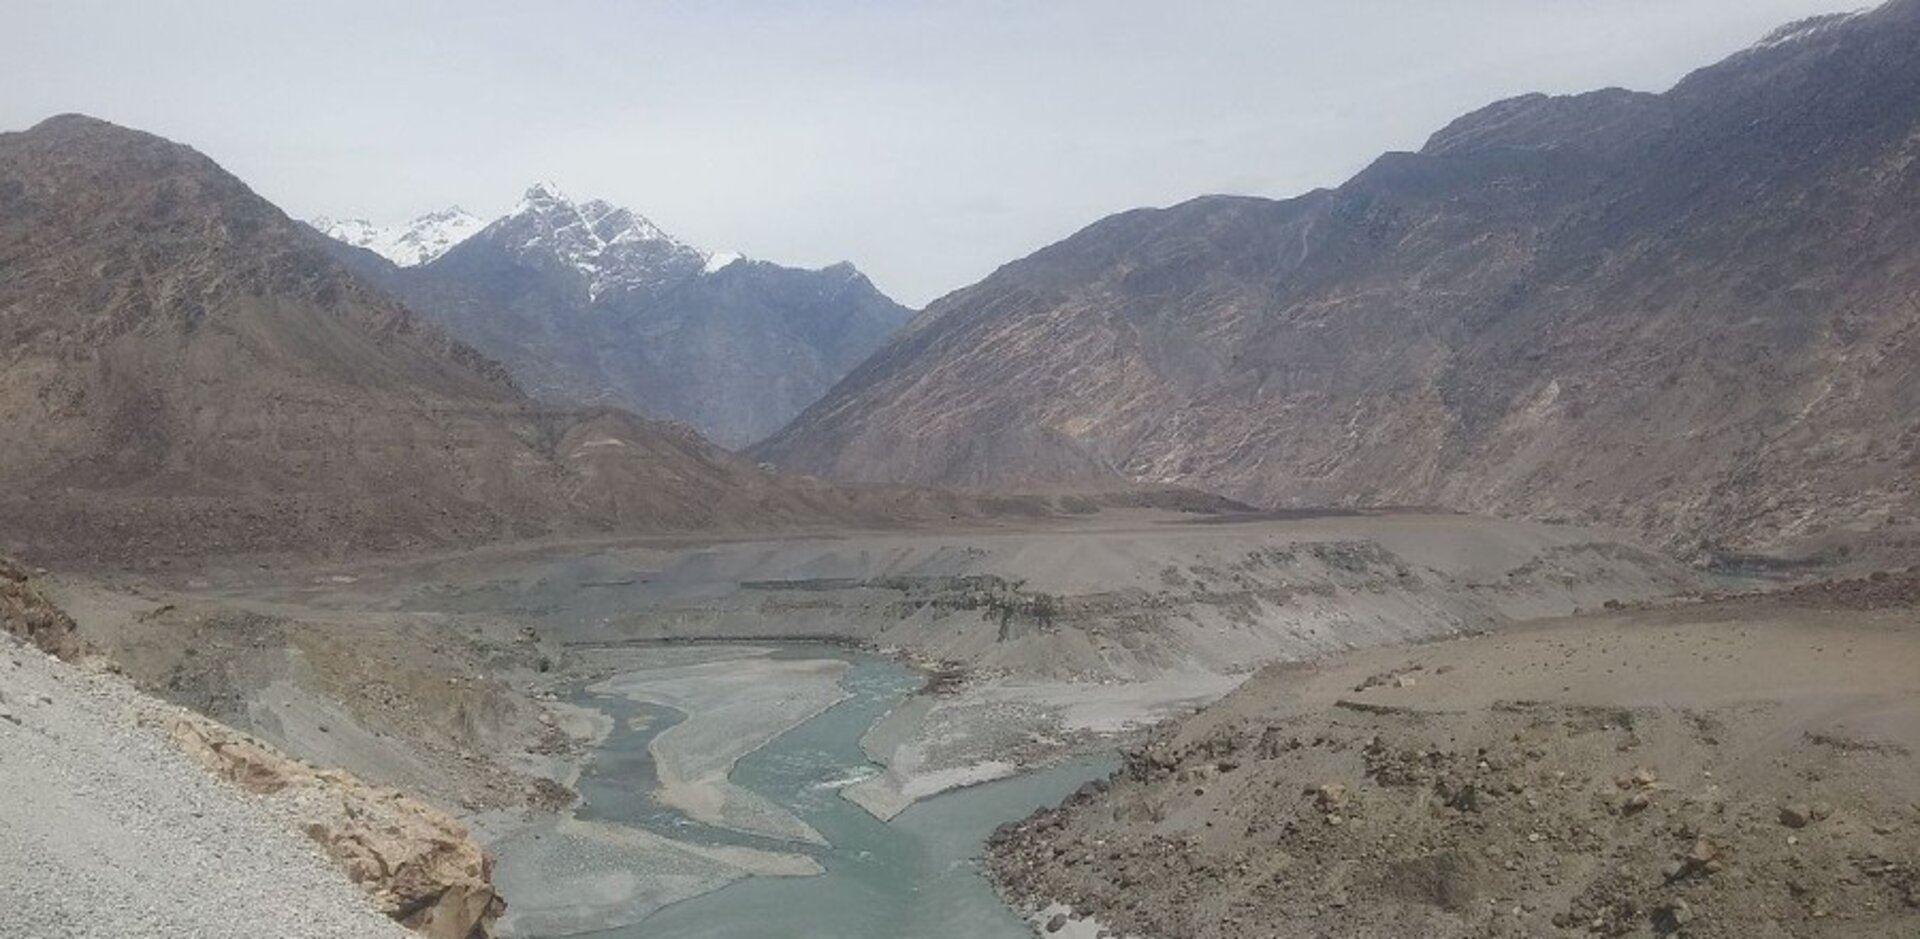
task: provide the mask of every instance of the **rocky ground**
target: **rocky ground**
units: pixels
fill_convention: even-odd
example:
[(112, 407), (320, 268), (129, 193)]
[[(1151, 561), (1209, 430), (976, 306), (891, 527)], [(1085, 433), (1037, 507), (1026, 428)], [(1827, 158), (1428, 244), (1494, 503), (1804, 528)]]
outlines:
[(403, 929), (380, 914), (313, 842), (300, 833), (295, 816), (213, 777), (169, 742), (153, 718), (171, 711), (114, 676), (77, 670), (10, 636), (0, 635), (0, 792), (0, 934), (24, 937), (220, 937), (301, 936), (352, 939), (407, 935)]
[(1732, 598), (1571, 618), (1450, 642), (1361, 652), (1263, 673), (1219, 704), (1156, 735), (1111, 782), (996, 835), (991, 869), (1013, 898), (1042, 910), (1041, 931), (1152, 937), (1682, 936), (1914, 936), (1920, 919), (1920, 623), (1914, 602), (1920, 575), (1888, 574), (1761, 598)]
[[(437, 754), (428, 713), (462, 724), (477, 724), (473, 708), (461, 706), (462, 673), (395, 650), (418, 635), (375, 629), (365, 636), (231, 608), (192, 608), (154, 600), (145, 590), (74, 584), (0, 557), (0, 634), (9, 670), (0, 680), (0, 781), (12, 792), (0, 866), (20, 892), (17, 902), (0, 903), (0, 934), (103, 936), (398, 935), (394, 921), (432, 939), (484, 939), (504, 908), (491, 880), (491, 861), (463, 826), (441, 809), (341, 770), (319, 768), (206, 716), (211, 711), (264, 730), (311, 755), (343, 751), (381, 777), (394, 775), (391, 754), (408, 751), (416, 761), (398, 768), (430, 768)], [(458, 770), (421, 789), (444, 798), (497, 796), (505, 770), (469, 752)], [(403, 690), (383, 682), (411, 669), (432, 675)], [(316, 743), (292, 717), (317, 715)], [(75, 600), (78, 621), (50, 597)], [(333, 645), (315, 645), (316, 633), (331, 633)], [(141, 684), (174, 702), (141, 692)]]

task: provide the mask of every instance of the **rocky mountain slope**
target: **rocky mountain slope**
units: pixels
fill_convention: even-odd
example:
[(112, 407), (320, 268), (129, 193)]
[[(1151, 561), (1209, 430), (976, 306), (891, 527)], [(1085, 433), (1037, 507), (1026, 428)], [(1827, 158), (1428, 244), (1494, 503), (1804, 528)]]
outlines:
[(864, 515), (853, 495), (771, 477), (682, 429), (611, 411), (563, 411), (534, 405), (498, 366), (350, 273), (314, 244), (314, 236), (205, 157), (179, 144), (81, 116), (63, 116), (0, 138), (0, 432), (0, 543), (40, 558), (140, 560), (158, 555), (380, 549), (570, 532), (666, 530)]
[(1912, 523), (1920, 505), (1920, 81), (1920, 1), (1898, 0), (1874, 11), (1796, 24), (1657, 95), (1612, 89), (1568, 97), (1526, 96), (1485, 107), (1439, 130), (1419, 153), (1388, 153), (1345, 185), (1287, 200), (1217, 197), (1113, 216), (939, 301), (788, 427), (751, 452), (782, 467), (838, 477), (987, 485), (1119, 476), (1192, 485), (1258, 504), (1431, 504), (1471, 510), (1580, 518), (1630, 526), (1682, 550), (1768, 549), (1847, 536), (1918, 546)]
[[(876, 348), (910, 316), (848, 263), (808, 271), (701, 250), (676, 240), (643, 217), (599, 200), (577, 203), (545, 183), (530, 188), (516, 209), (423, 265), (405, 266), (371, 244), (377, 255), (334, 248), (344, 260), (507, 367), (522, 386), (540, 400), (614, 405), (652, 416), (682, 420), (723, 445), (742, 446), (784, 425)], [(346, 244), (358, 244), (352, 233), (315, 225)]]

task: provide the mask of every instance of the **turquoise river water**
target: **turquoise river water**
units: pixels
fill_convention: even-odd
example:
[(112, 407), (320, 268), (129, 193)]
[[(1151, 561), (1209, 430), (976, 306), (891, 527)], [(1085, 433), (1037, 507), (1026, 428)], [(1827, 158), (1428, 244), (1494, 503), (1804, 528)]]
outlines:
[(1032, 933), (998, 898), (981, 875), (977, 861), (986, 838), (996, 826), (1061, 800), (1086, 781), (1106, 776), (1116, 764), (1112, 757), (1084, 760), (934, 797), (883, 823), (839, 795), (845, 785), (878, 771), (859, 747), (860, 738), (875, 721), (920, 686), (917, 674), (884, 658), (811, 644), (781, 647), (780, 657), (841, 659), (852, 664), (841, 684), (852, 697), (780, 736), (736, 763), (731, 779), (782, 804), (820, 832), (831, 848), (803, 847), (709, 827), (656, 803), (650, 796), (655, 780), (647, 746), (653, 737), (685, 716), (671, 709), (583, 693), (581, 701), (616, 717), (616, 727), (578, 782), (584, 803), (578, 815), (649, 829), (685, 841), (733, 844), (809, 853), (827, 870), (822, 876), (799, 878), (751, 878), (664, 908), (634, 926), (590, 934), (605, 939), (1026, 939)]

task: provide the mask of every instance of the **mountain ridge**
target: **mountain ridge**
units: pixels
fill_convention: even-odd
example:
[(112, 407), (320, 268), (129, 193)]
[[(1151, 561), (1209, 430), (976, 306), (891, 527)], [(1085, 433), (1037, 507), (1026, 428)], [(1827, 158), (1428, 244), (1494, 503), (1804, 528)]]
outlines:
[(510, 368), (523, 387), (542, 401), (623, 407), (660, 419), (683, 420), (725, 446), (743, 446), (781, 426), (862, 359), (911, 316), (848, 262), (811, 270), (695, 248), (668, 234), (638, 213), (600, 200), (576, 202), (551, 183), (535, 183), (515, 208), (423, 265), (404, 267), (330, 239), (326, 247), (339, 259)]
[(928, 493), (855, 491), (765, 473), (685, 429), (610, 409), (554, 408), (529, 400), (500, 365), (446, 333), (321, 251), (317, 238), (200, 152), (153, 135), (67, 114), (0, 138), (0, 329), (0, 545), (43, 559), (141, 564), (168, 557), (316, 555), (467, 545), (500, 539), (771, 527), (808, 523), (892, 524), (920, 513), (968, 512), (964, 501)]
[(1905, 529), (1917, 496), (1898, 468), (1915, 462), (1920, 429), (1907, 426), (1916, 338), (1909, 282), (1915, 131), (1920, 128), (1920, 3), (1903, 0), (1869, 13), (1790, 32), (1693, 73), (1660, 95), (1614, 90), (1571, 96), (1520, 96), (1466, 114), (1435, 133), (1419, 153), (1387, 153), (1342, 186), (1281, 200), (1221, 195), (1108, 217), (937, 302), (825, 397), (749, 453), (781, 467), (839, 478), (993, 486), (1114, 477), (1195, 486), (1255, 504), (1425, 504), (1625, 525), (1682, 550), (1765, 549), (1818, 541), (1839, 529)]

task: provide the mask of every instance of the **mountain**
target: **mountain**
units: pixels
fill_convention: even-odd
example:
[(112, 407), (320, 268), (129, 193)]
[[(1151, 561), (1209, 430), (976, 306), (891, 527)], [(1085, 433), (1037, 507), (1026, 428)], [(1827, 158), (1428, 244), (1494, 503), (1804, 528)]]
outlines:
[(723, 445), (742, 446), (778, 429), (875, 349), (911, 315), (847, 263), (809, 271), (700, 250), (679, 241), (636, 213), (596, 200), (576, 204), (551, 183), (532, 186), (513, 211), (421, 266), (404, 267), (348, 248), (331, 248), (338, 257), (508, 367), (520, 385), (542, 400), (612, 405), (686, 422)]
[(395, 226), (377, 226), (363, 219), (336, 220), (324, 217), (314, 219), (310, 224), (324, 234), (344, 243), (371, 251), (398, 266), (407, 267), (427, 263), (483, 228), (485, 222), (456, 206), (421, 216), (406, 224)]
[(564, 289), (576, 292), (589, 303), (620, 297), (650, 298), (705, 269), (706, 254), (673, 238), (642, 216), (599, 200), (576, 204), (551, 183), (538, 183), (528, 189), (521, 201), (509, 214), (484, 228), (478, 241), (455, 260), (472, 265), (477, 259), (523, 269), (541, 278), (564, 282)]
[(1566, 516), (1632, 527), (1688, 551), (1767, 550), (1864, 537), (1920, 546), (1920, 169), (1920, 0), (1899, 0), (1874, 11), (1800, 22), (1656, 95), (1613, 89), (1566, 97), (1531, 95), (1493, 104), (1441, 128), (1418, 153), (1388, 153), (1343, 186), (1284, 200), (1216, 196), (1110, 217), (938, 301), (794, 422), (750, 452), (781, 467), (842, 478), (989, 485), (1114, 477), (1186, 484), (1263, 505), (1425, 503), (1495, 513)]
[(0, 137), (0, 441), (0, 545), (41, 558), (139, 560), (168, 555), (230, 555), (277, 551), (331, 554), (561, 533), (638, 532), (844, 519), (872, 522), (891, 510), (888, 498), (773, 477), (676, 426), (606, 409), (560, 410), (531, 402), (499, 367), (330, 259), (314, 236), (206, 157), (184, 146), (86, 117), (67, 115)]

